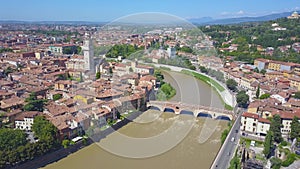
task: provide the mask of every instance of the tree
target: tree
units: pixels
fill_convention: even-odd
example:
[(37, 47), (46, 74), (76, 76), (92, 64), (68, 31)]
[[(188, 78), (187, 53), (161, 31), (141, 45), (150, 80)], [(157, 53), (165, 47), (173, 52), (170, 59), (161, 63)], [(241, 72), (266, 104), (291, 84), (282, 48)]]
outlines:
[(297, 99), (300, 99), (300, 92), (295, 92), (294, 96), (293, 97)]
[(271, 153), (273, 143), (272, 142), (272, 132), (270, 131), (268, 131), (266, 137), (265, 136), (264, 147), (263, 153), (267, 159), (268, 157), (269, 159), (269, 157)]
[(60, 94), (54, 94), (53, 97), (54, 102), (55, 101), (61, 99), (62, 97), (62, 95)]
[(253, 71), (257, 73), (259, 73), (259, 70), (256, 66)]
[(249, 97), (248, 93), (247, 95), (245, 91), (239, 91), (237, 95), (236, 94), (236, 99), (239, 106), (242, 107), (247, 107), (247, 105), (249, 101)]
[(8, 128), (1, 128), (0, 131), (0, 150), (3, 151), (10, 151), (15, 149), (19, 146), (27, 144), (26, 135), (22, 130), (16, 129), (16, 130)]
[(266, 94), (263, 94), (258, 98), (262, 100), (265, 99), (266, 99), (270, 97), (270, 94), (268, 93), (264, 93)]
[(282, 126), (281, 121), (281, 117), (278, 115), (274, 115), (272, 119), (271, 118), (270, 131), (272, 132), (272, 136), (273, 136), (275, 142), (280, 143), (283, 139), (281, 133), (281, 128)]
[(192, 53), (193, 51), (190, 47), (186, 46), (184, 46), (180, 48), (177, 50), (188, 53)]
[(34, 122), (32, 126), (32, 130), (34, 133), (39, 139), (39, 140), (43, 140), (50, 141), (54, 143), (58, 140), (56, 140), (57, 134), (57, 128), (43, 116), (37, 116), (34, 118)]
[(266, 71), (267, 70), (263, 69), (259, 72), (264, 75), (265, 75)]
[(24, 105), (23, 109), (26, 111), (43, 111), (44, 103), (48, 100), (41, 99), (37, 99), (37, 97), (36, 93), (32, 92), (34, 93), (31, 93), (29, 97), (25, 99), (25, 103), (26, 102), (28, 103)]
[(231, 90), (234, 91), (238, 90), (237, 89), (236, 86), (237, 88), (237, 82), (236, 81), (232, 79), (228, 79), (226, 82), (227, 87)]
[(293, 141), (295, 138), (299, 138), (300, 134), (300, 125), (299, 120), (297, 116), (294, 116), (294, 117), (291, 123), (291, 128), (290, 137)]
[(296, 154), (294, 153), (290, 153), (290, 155), (289, 153), (286, 159), (286, 160), (283, 161), (282, 164), (283, 167), (287, 167), (291, 165), (297, 158), (296, 159)]
[(228, 169), (241, 169), (241, 165), (240, 160), (235, 152), (235, 155), (230, 162), (230, 165)]
[(100, 79), (101, 75), (102, 74), (98, 71), (96, 74), (96, 79)]
[(256, 98), (258, 99), (260, 95), (260, 85), (258, 85), (258, 87), (256, 91)]
[(10, 66), (6, 68), (3, 72), (5, 76), (7, 76), (14, 71), (13, 70)]
[(208, 73), (208, 71), (204, 66), (200, 66), (199, 68), (202, 73)]
[(129, 69), (129, 72), (133, 72), (133, 68), (131, 66)]
[(158, 92), (159, 94), (157, 95), (161, 95), (165, 96), (165, 97), (167, 100), (171, 98), (176, 94), (176, 90), (168, 83), (166, 83), (162, 85)]
[(280, 169), (281, 167), (282, 161), (278, 158), (274, 158), (276, 157), (270, 159), (271, 163), (271, 168), (274, 169)]
[(70, 145), (70, 141), (66, 139), (62, 141), (62, 145), (65, 149), (66, 148)]
[(113, 74), (113, 70), (112, 67), (109, 67), (109, 74)]
[(227, 129), (226, 129), (222, 132), (221, 137), (221, 143), (223, 144), (225, 142), (226, 138), (228, 135), (229, 134), (229, 130)]

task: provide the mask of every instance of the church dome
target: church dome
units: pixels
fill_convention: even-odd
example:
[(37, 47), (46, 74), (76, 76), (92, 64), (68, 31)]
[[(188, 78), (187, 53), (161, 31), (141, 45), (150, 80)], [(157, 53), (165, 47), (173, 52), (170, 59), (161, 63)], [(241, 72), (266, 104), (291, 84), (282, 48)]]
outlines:
[(293, 12), (292, 16), (297, 17), (299, 16), (298, 12), (294, 11), (296, 12)]

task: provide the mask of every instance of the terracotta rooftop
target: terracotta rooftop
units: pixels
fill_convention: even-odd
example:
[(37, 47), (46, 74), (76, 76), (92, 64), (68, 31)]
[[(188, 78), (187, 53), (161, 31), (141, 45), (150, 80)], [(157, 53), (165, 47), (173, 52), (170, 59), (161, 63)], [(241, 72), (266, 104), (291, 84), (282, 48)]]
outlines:
[(261, 122), (270, 124), (270, 121), (268, 119), (264, 118), (258, 118), (258, 121)]
[(245, 112), (241, 115), (244, 117), (252, 118), (257, 119), (259, 118), (259, 115), (257, 114)]
[(41, 112), (35, 111), (25, 111), (27, 112), (23, 112), (16, 116), (15, 120), (20, 121), (24, 121), (24, 118), (35, 118), (33, 117), (43, 114)]

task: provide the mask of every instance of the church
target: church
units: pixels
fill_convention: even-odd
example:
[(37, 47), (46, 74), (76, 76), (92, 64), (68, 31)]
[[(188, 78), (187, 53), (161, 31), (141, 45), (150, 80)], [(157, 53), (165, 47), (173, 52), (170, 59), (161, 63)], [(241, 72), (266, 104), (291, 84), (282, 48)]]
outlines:
[(83, 55), (72, 55), (70, 59), (66, 62), (66, 67), (68, 70), (75, 71), (79, 71), (85, 74), (94, 74), (95, 72), (95, 64), (94, 53), (94, 49), (92, 40), (91, 36), (87, 33), (86, 32), (85, 37), (83, 43), (82, 49)]

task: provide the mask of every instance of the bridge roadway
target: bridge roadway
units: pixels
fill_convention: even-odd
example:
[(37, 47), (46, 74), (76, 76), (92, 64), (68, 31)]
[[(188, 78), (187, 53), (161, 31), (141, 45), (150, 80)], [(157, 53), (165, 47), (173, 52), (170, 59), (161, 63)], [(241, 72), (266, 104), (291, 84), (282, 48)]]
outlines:
[(165, 112), (172, 112), (176, 114), (188, 114), (193, 115), (196, 117), (205, 117), (217, 119), (222, 120), (235, 120), (237, 116), (235, 115), (233, 111), (230, 111), (222, 109), (197, 105), (190, 104), (179, 102), (159, 101), (149, 101), (147, 104), (148, 109), (153, 109)]

